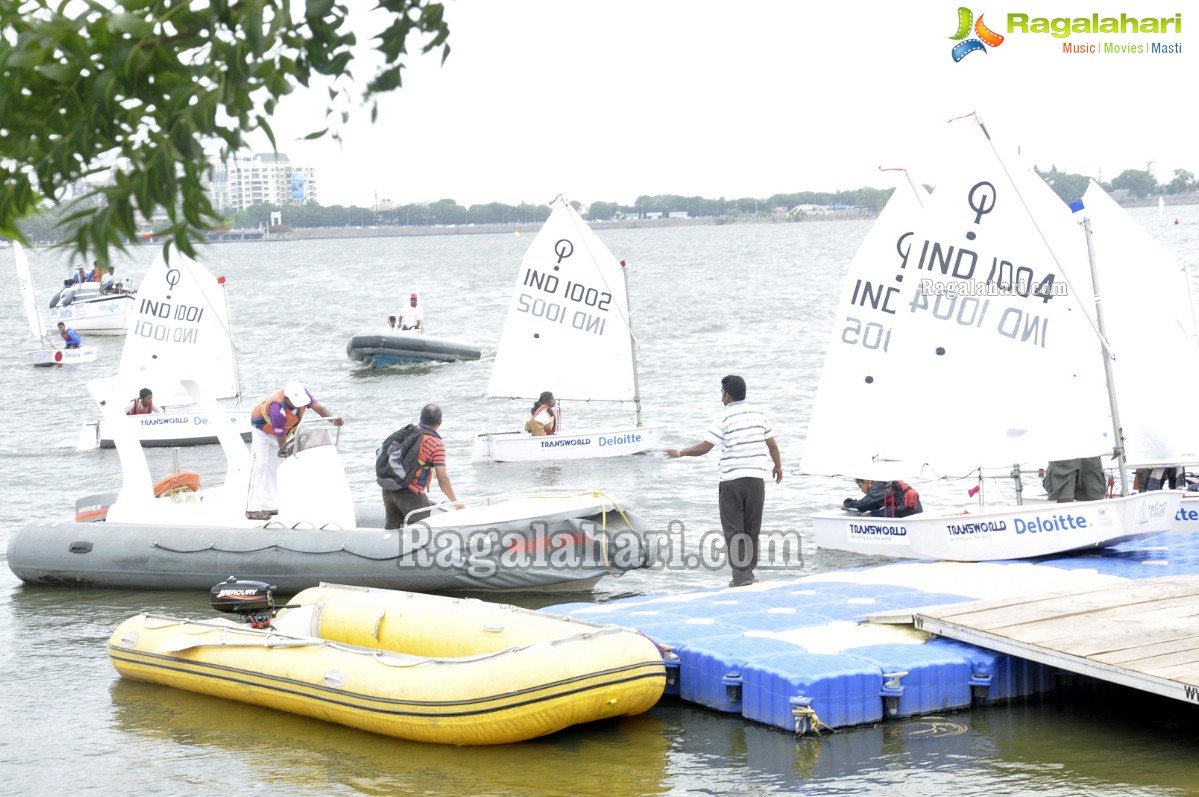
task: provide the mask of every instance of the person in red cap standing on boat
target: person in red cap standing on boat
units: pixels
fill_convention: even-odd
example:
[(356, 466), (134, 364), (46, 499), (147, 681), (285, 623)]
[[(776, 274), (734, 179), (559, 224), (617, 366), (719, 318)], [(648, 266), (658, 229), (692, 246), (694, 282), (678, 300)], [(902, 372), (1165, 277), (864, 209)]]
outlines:
[[(295, 432), (306, 410), (310, 408), (322, 417), (332, 417), (331, 413), (313, 397), (303, 384), (297, 381), (290, 381), (282, 388), (263, 398), (251, 412), (251, 468), (246, 510), (247, 519), (266, 520), (277, 513), (277, 476), (281, 446), (287, 442)], [(332, 425), (341, 426), (344, 420), (333, 416)]]
[(404, 308), (400, 316), (398, 326), (401, 331), (414, 330), (423, 331), (423, 308), (419, 306), (417, 293), (411, 293), (409, 306)]

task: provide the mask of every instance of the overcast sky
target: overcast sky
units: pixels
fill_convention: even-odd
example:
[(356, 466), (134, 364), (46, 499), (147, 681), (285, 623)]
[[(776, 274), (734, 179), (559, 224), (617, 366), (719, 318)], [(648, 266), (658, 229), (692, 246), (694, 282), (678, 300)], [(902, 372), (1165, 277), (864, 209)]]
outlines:
[[(951, 117), (978, 111), (994, 136), (1039, 166), (1111, 179), (1125, 169), (1150, 169), (1159, 182), (1168, 182), (1177, 168), (1199, 174), (1199, 151), (1193, 92), (1199, 72), (1189, 4), (1159, 0), (1028, 0), (970, 0), (969, 13), (1006, 39), (955, 62), (951, 56), (959, 21), (957, 0), (823, 0), (515, 0), (446, 0), (452, 52), (443, 66), (436, 56), (411, 56), (402, 89), (384, 99), (374, 126), (363, 108), (354, 108), (344, 144), (295, 140), (320, 126), (324, 96), (302, 93), (288, 99), (274, 122), (280, 147), (294, 162), (317, 166), (320, 203), (369, 206), (377, 199), (403, 203), (453, 199), (461, 203), (546, 203), (560, 192), (575, 201), (632, 203), (639, 195), (675, 194), (733, 198), (895, 184), (878, 166), (919, 168), (934, 156), (939, 127)], [(1170, 17), (1182, 11), (1183, 34), (1073, 34), (1068, 38), (1006, 31), (1010, 12), (1042, 17)], [(1185, 44), (1182, 54), (1102, 53), (1103, 44), (1148, 46), (1152, 43)], [(1096, 54), (1064, 54), (1063, 42), (1098, 45)], [(356, 23), (366, 32), (373, 14)]]

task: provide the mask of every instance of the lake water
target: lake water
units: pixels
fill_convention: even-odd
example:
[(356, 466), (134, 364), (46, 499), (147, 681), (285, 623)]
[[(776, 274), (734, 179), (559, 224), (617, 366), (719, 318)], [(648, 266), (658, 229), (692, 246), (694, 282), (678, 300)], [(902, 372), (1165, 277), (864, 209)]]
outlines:
[[(1194, 761), (1199, 717), (1191, 706), (1106, 687), (1080, 686), (1061, 699), (962, 712), (804, 738), (668, 700), (643, 716), (570, 730), (539, 741), (494, 748), (455, 748), (409, 743), (266, 710), (119, 679), (103, 644), (117, 623), (142, 609), (209, 617), (208, 594), (29, 588), (0, 566), (0, 669), (6, 686), (0, 725), (0, 794), (183, 794), (440, 795), (893, 794), (1177, 795), (1199, 793)], [(451, 477), (459, 495), (466, 498), (539, 484), (605, 487), (657, 529), (682, 528), (688, 552), (717, 527), (716, 456), (670, 461), (656, 455), (542, 466), (468, 463), (474, 433), (518, 427), (527, 413), (526, 403), (484, 398), (490, 363), (520, 259), (535, 229), (520, 237), (511, 234), (229, 243), (206, 246), (201, 257), (215, 274), (227, 276), (246, 405), (292, 378), (302, 379), (325, 405), (346, 418), (340, 446), (358, 498), (374, 501), (373, 452), (381, 440), (432, 400), (442, 406)], [(766, 529), (797, 532), (805, 542), (802, 558), (761, 576), (775, 579), (880, 562), (812, 547), (809, 515), (856, 492), (851, 482), (802, 476), (795, 472), (841, 277), (869, 221), (597, 231), (630, 266), (633, 322), (639, 337), (644, 418), (667, 424), (667, 447), (695, 443), (719, 409), (719, 378), (730, 372), (745, 376), (750, 398), (771, 412), (788, 477), (767, 491)], [(122, 339), (88, 338), (101, 349), (99, 363), (57, 370), (26, 366), (31, 343), (17, 294), (0, 295), (3, 378), (0, 382), (0, 552), (11, 533), (29, 521), (70, 517), (76, 496), (113, 489), (119, 471), (115, 451), (74, 452), (79, 423), (97, 416), (84, 384), (115, 370)], [(413, 289), (421, 291), (430, 333), (480, 344), (488, 353), (478, 362), (365, 371), (349, 361), (344, 348), (352, 333), (383, 323)], [(599, 583), (593, 599), (678, 592), (727, 584), (728, 570), (645, 570)], [(1199, 244), (1199, 205), (1167, 209), (1183, 223), (1161, 227), (1154, 208), (1132, 212), (1189, 267)], [(61, 251), (30, 251), (34, 280), (46, 297), (73, 265)], [(587, 425), (624, 411), (566, 402), (563, 425)], [(178, 464), (203, 473), (217, 465), (215, 448), (181, 449)], [(139, 279), (155, 253), (144, 246), (117, 263), (117, 274)], [(174, 453), (158, 450), (149, 457), (156, 477), (175, 471)], [(515, 595), (502, 600), (536, 608), (551, 601), (543, 596)]]

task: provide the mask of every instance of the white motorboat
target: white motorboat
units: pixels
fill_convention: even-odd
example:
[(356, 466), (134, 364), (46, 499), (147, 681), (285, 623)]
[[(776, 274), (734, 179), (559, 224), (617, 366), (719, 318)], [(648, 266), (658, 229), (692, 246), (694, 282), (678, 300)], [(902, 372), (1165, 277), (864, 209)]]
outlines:
[(95, 335), (125, 335), (128, 317), (132, 312), (138, 297), (133, 292), (105, 293), (98, 282), (85, 282), (62, 288), (53, 298), (49, 311), (49, 320), (52, 327), (62, 322), (80, 332)]
[[(270, 521), (248, 519), (244, 510), (251, 464), (248, 449), (231, 427), (214, 426), (227, 462), (223, 483), (204, 485), (198, 473), (173, 474), (155, 485), (142, 447), (127, 426), (114, 426), (114, 441), (121, 461), (122, 485), (103, 522), (33, 522), (12, 535), (7, 552), (8, 568), (25, 582), (35, 584), (161, 589), (200, 589), (233, 575), (266, 581), (288, 594), (332, 579), (363, 586), (422, 591), (588, 590), (603, 577), (650, 565), (653, 554), (643, 543), (642, 526), (628, 509), (602, 490), (562, 488), (492, 496), (466, 503), (462, 509), (439, 506), (429, 518), (394, 530), (382, 529), (381, 512), (356, 507), (335, 441), (320, 429), (307, 432), (299, 439), (307, 442), (279, 464), (279, 511)], [(194, 379), (183, 381), (204, 414), (219, 415), (220, 407)], [(107, 395), (103, 385), (89, 384), (98, 403)], [(105, 404), (106, 417), (119, 411)]]

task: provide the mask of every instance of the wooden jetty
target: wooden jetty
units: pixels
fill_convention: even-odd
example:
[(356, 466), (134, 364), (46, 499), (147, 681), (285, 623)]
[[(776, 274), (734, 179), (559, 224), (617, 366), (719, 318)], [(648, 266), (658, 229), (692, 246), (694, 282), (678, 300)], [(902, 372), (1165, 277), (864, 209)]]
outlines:
[[(917, 629), (1087, 676), (1199, 705), (1199, 574), (1137, 580), (1092, 590), (919, 608), (911, 612), (910, 619)], [(903, 621), (901, 616), (871, 618), (887, 622)]]

